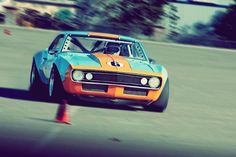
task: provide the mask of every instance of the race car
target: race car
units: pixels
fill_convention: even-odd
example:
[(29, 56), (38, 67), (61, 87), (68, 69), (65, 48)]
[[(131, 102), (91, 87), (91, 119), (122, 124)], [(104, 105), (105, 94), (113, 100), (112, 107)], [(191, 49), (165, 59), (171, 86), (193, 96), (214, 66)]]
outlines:
[[(36, 53), (33, 57), (30, 79), (30, 92), (40, 94), (47, 93), (50, 98), (55, 99), (61, 99), (68, 95), (78, 97), (78, 100), (94, 101), (99, 102), (99, 101), (106, 102), (131, 105), (140, 105), (149, 110), (161, 112), (165, 111), (168, 103), (169, 93), (169, 82), (167, 70), (162, 66), (158, 64), (152, 59), (149, 58), (141, 42), (136, 39), (126, 36), (113, 34), (94, 32), (73, 31), (60, 33), (52, 42), (49, 47)], [(46, 89), (46, 91), (41, 90)]]

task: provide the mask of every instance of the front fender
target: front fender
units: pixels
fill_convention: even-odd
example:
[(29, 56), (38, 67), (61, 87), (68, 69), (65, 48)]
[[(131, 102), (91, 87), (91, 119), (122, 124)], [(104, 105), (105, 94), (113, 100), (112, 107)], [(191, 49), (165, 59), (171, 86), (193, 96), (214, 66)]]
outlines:
[(161, 73), (162, 75), (163, 85), (164, 85), (168, 78), (168, 73), (165, 67), (159, 64), (149, 64), (151, 65), (153, 70), (155, 71), (153, 72)]
[(59, 56), (54, 63), (54, 67), (55, 65), (59, 73), (61, 81), (64, 81), (66, 76), (66, 74), (67, 72), (70, 67), (70, 66), (69, 62), (62, 57)]

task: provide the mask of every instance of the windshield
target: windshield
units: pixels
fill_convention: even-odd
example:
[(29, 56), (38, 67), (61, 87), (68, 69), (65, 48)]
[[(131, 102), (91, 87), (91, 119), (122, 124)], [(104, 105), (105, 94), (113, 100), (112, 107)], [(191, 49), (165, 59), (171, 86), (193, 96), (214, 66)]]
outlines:
[(135, 42), (129, 42), (112, 39), (97, 38), (89, 37), (84, 37), (73, 35), (72, 36), (68, 36), (63, 46), (62, 52), (66, 52), (83, 53), (99, 53), (115, 55), (123, 56), (129, 58), (137, 59), (142, 60), (146, 60), (145, 55), (142, 48), (139, 43)]

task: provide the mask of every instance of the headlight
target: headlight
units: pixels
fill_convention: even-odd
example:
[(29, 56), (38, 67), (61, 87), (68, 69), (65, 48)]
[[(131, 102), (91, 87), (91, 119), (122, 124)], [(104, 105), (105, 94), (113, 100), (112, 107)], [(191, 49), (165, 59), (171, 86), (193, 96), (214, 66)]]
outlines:
[(91, 73), (87, 73), (85, 76), (86, 79), (88, 80), (92, 80), (93, 78), (93, 74)]
[(74, 70), (72, 73), (72, 79), (75, 81), (81, 81), (84, 77), (84, 73), (83, 72), (78, 70)]
[(148, 83), (151, 88), (155, 88), (159, 87), (160, 83), (160, 79), (156, 77), (152, 77), (152, 79), (151, 77)]
[(147, 78), (142, 78), (140, 81), (140, 82), (142, 85), (146, 85), (148, 81)]

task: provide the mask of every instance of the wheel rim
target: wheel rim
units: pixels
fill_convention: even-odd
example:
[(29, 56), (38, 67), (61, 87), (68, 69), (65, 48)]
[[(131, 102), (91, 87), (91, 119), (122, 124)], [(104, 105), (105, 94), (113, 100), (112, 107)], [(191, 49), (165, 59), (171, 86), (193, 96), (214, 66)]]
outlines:
[(35, 79), (35, 66), (32, 67), (32, 68), (30, 80), (31, 85), (34, 83)]
[(50, 78), (49, 85), (49, 96), (52, 96), (53, 92), (54, 80), (54, 73), (52, 73)]

